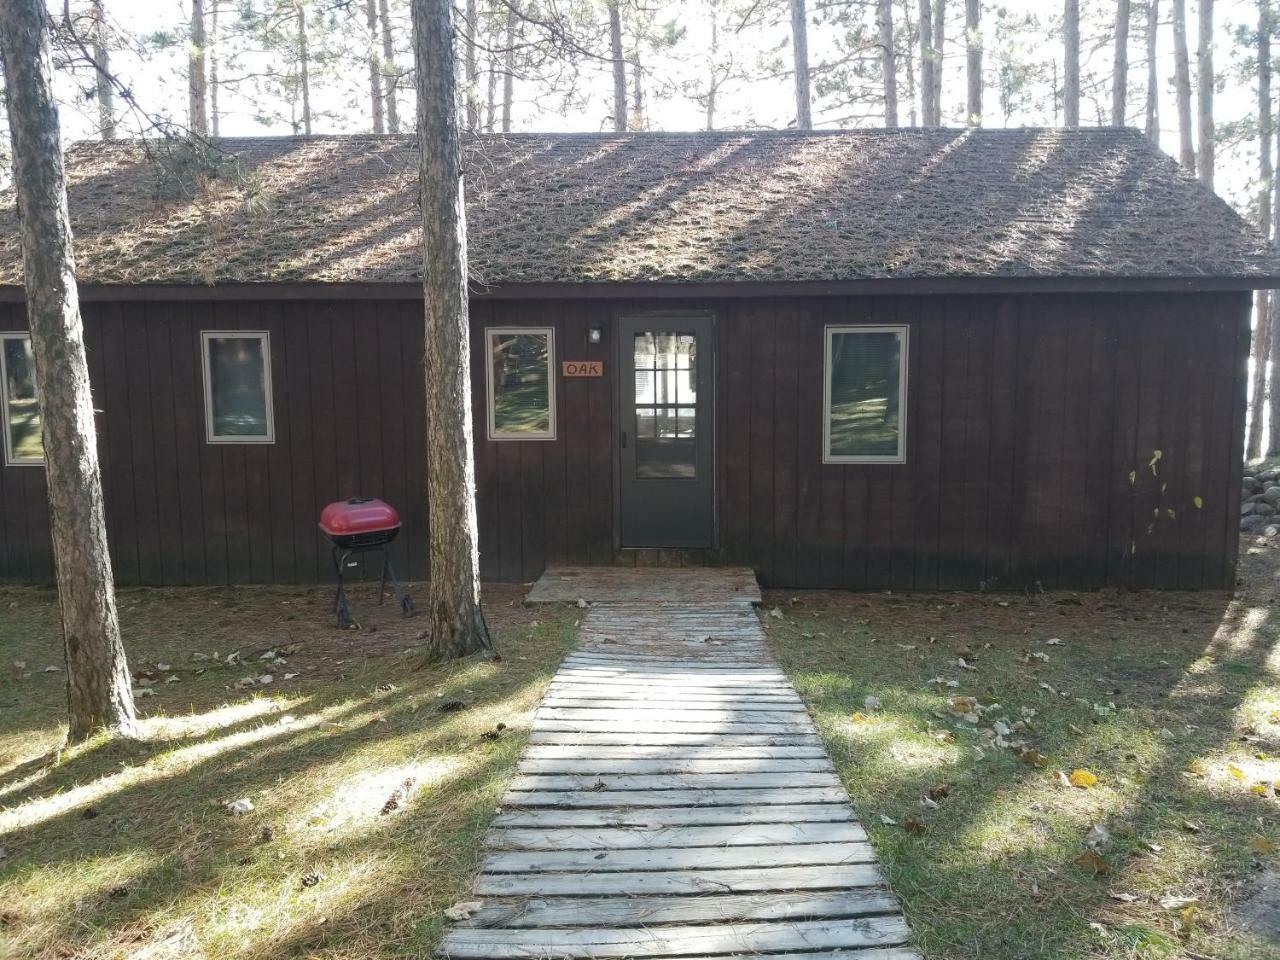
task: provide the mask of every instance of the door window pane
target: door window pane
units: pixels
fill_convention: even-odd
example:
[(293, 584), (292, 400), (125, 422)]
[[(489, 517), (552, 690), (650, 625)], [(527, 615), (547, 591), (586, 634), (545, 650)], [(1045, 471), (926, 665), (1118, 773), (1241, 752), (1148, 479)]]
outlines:
[(207, 332), (202, 333), (206, 399), (207, 435), (209, 442), (273, 442), (273, 428), (270, 371), (269, 336), (266, 332)]
[(4, 402), (4, 425), (7, 462), (14, 464), (39, 464), (44, 462), (41, 419), (37, 401), (34, 360), (29, 335), (7, 335), (0, 340), (0, 374), (3, 378), (0, 388), (0, 395)]
[(634, 334), (635, 395), (634, 410), (636, 477), (640, 479), (692, 479), (697, 477), (696, 418), (696, 336), (690, 334), (645, 332)]
[(487, 330), (490, 439), (553, 439), (555, 435), (554, 415), (553, 332), (550, 328), (507, 328)]
[(902, 403), (905, 395), (906, 327), (828, 327), (826, 347), (826, 460), (831, 461), (899, 461), (903, 459)]

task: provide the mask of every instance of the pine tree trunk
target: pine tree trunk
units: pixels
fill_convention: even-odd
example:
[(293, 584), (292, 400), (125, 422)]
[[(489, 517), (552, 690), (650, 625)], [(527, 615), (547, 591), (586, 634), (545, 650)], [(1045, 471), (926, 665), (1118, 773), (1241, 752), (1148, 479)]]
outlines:
[(1128, 93), (1127, 89), (1128, 77), (1128, 44), (1131, 15), (1130, 0), (1117, 0), (1115, 28), (1112, 88), (1112, 101), (1111, 122), (1113, 127), (1122, 127), (1126, 124)]
[(933, 75), (933, 89), (932, 98), (934, 110), (933, 126), (942, 126), (943, 100), (942, 96), (945, 55), (946, 0), (933, 0), (933, 47), (935, 54), (935, 65)]
[(203, 136), (209, 135), (205, 64), (206, 42), (203, 0), (191, 0), (190, 41), (188, 63), (189, 97), (189, 114), (188, 125), (191, 132)]
[(967, 116), (966, 123), (970, 126), (982, 126), (983, 77), (982, 73), (983, 41), (981, 30), (981, 0), (966, 0), (967, 93), (966, 110)]
[(387, 0), (379, 0), (379, 15), (381, 23), (382, 51), (382, 68), (383, 72), (386, 120), (388, 130), (392, 133), (400, 133), (400, 125), (397, 100), (397, 91), (398, 79), (395, 68), (395, 50)]
[(913, 53), (918, 39), (913, 32), (911, 12), (911, 0), (901, 0), (902, 23), (906, 32), (902, 48), (905, 59), (902, 72), (906, 80), (906, 92), (908, 107), (908, 125), (913, 128), (918, 126), (916, 77)]
[(498, 73), (496, 59), (491, 55), (488, 62), (487, 75), (485, 121), (485, 130), (489, 133), (494, 132), (496, 123), (498, 106), (497, 105)]
[(452, 0), (412, 0), (420, 169), (425, 315), (425, 357), (430, 547), (430, 627), (427, 660), (450, 659), (490, 648), (489, 633), (481, 610), (470, 375), (466, 224), (453, 48)]
[(1179, 129), (1179, 157), (1181, 165), (1189, 172), (1194, 172), (1196, 163), (1193, 145), (1190, 72), (1186, 22), (1186, 0), (1172, 0), (1173, 9), (1174, 59), (1174, 74), (1176, 101)]
[(504, 53), (503, 88), (503, 96), (501, 118), (501, 129), (503, 133), (511, 133), (514, 89), (515, 47), (517, 18), (513, 0), (509, 0), (506, 21), (506, 33)]
[(937, 57), (934, 45), (931, 2), (927, 0), (919, 0), (919, 35), (921, 103), (922, 123), (926, 127), (938, 125), (934, 80), (934, 74), (938, 67)]
[(309, 56), (309, 47), (304, 0), (295, 0), (295, 7), (297, 22), (297, 45), (299, 64), (299, 78), (301, 94), (303, 131), (309, 137), (312, 133), (312, 117), (310, 93)]
[[(1258, 227), (1263, 236), (1270, 238), (1272, 231), (1272, 198), (1274, 171), (1272, 152), (1274, 133), (1274, 112), (1271, 94), (1272, 73), (1270, 33), (1272, 28), (1270, 0), (1259, 0), (1257, 52), (1259, 160)], [(1271, 351), (1269, 291), (1258, 291), (1255, 296), (1255, 316), (1253, 346), (1253, 368), (1250, 403), (1251, 416), (1246, 445), (1248, 459), (1256, 459), (1261, 455), (1268, 365)]]
[(617, 0), (611, 0), (608, 4), (609, 30), (613, 83), (613, 122), (615, 132), (625, 132), (627, 128), (627, 93), (625, 67), (622, 40), (621, 15)]
[(5, 78), (29, 324), (36, 371), (38, 403), (42, 418), (50, 519), (66, 659), (70, 742), (79, 742), (105, 727), (126, 736), (138, 736), (129, 672), (117, 622), (113, 578), (108, 549), (93, 408), (78, 299), (52, 63), (48, 43), (50, 32), (44, 0), (5, 0), (0, 3), (0, 52)]
[(718, 12), (713, 6), (711, 10), (710, 37), (710, 54), (708, 58), (708, 83), (705, 104), (705, 130), (710, 131), (715, 130), (715, 119), (717, 103), (719, 80), (716, 69), (717, 56), (719, 47), (718, 38)]
[(385, 134), (385, 117), (381, 81), (381, 68), (378, 50), (378, 21), (377, 0), (366, 0), (366, 19), (368, 32), (367, 43), (367, 56), (368, 78), (373, 128), (375, 134)]
[(643, 84), (643, 70), (639, 52), (633, 52), (632, 79), (631, 130), (642, 131), (646, 129), (645, 122)]
[(1072, 128), (1080, 126), (1080, 82), (1079, 77), (1080, 59), (1079, 0), (1065, 0), (1064, 9), (1064, 58), (1063, 91), (1064, 123), (1066, 127)]
[(897, 73), (892, 0), (877, 0), (877, 11), (885, 119), (885, 127), (895, 128), (899, 125), (898, 110)]
[(794, 74), (794, 88), (796, 104), (796, 127), (801, 130), (812, 130), (811, 89), (809, 61), (808, 57), (806, 0), (790, 0)]
[(479, 80), (476, 41), (476, 26), (478, 15), (477, 0), (466, 0), (463, 43), (465, 78), (466, 88), (464, 92), (468, 128), (472, 131), (478, 130), (480, 123), (480, 106), (478, 96), (478, 86)]
[(1197, 121), (1199, 140), (1196, 164), (1197, 176), (1210, 190), (1214, 187), (1216, 136), (1213, 109), (1215, 77), (1213, 59), (1213, 0), (1199, 0), (1198, 9), (1199, 30), (1197, 52)]
[(114, 94), (110, 74), (110, 64), (108, 34), (102, 0), (92, 0), (90, 7), (90, 14), (93, 26), (92, 51), (96, 64), (95, 88), (99, 115), (99, 136), (105, 140), (114, 139), (116, 135), (114, 101)]
[(1145, 110), (1145, 134), (1158, 144), (1160, 131), (1159, 110), (1158, 36), (1159, 18), (1159, 0), (1148, 0), (1146, 36), (1147, 76)]
[(219, 0), (213, 0), (210, 7), (210, 24), (208, 36), (208, 82), (209, 118), (211, 135), (216, 138), (220, 135), (219, 92), (220, 88), (218, 50)]

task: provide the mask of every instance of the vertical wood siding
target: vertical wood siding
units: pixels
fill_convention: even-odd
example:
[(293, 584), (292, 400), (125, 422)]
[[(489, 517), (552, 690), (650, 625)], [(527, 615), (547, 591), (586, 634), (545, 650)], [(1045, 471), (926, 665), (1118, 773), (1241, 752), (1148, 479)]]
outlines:
[[(615, 563), (615, 367), (612, 321), (619, 313), (687, 306), (716, 314), (717, 550), (692, 559), (751, 564), (768, 585), (866, 589), (1093, 588), (1101, 587), (1226, 588), (1233, 584), (1249, 328), (1247, 294), (887, 297), (629, 302), (479, 300), (473, 306), (473, 400), (483, 577), (498, 580), (532, 580), (548, 562)], [(401, 574), (418, 580), (428, 575), (421, 322), (417, 302), (89, 302), (85, 315), (113, 559), (120, 583), (177, 584), (315, 581), (331, 577), (328, 550), (314, 523), (324, 503), (353, 495), (380, 495), (398, 507), (406, 523), (392, 553)], [(907, 463), (899, 465), (822, 464), (822, 328), (829, 323), (910, 324)], [(556, 332), (557, 439), (494, 443), (487, 439), (483, 328), (490, 325), (552, 326)], [(277, 442), (269, 445), (210, 445), (205, 442), (199, 332), (211, 329), (269, 329)], [(43, 468), (0, 467), (0, 578), (25, 582), (52, 576)], [(557, 365), (562, 359), (605, 361), (604, 378), (561, 379)], [(0, 330), (24, 327), (21, 306), (0, 304)], [(604, 343), (586, 342), (591, 325), (605, 326)]]

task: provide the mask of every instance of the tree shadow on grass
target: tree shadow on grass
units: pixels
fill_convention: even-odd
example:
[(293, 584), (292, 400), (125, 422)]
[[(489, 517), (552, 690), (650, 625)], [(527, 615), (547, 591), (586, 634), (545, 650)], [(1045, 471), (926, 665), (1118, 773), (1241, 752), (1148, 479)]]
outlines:
[[(1247, 592), (1236, 601), (1220, 594), (1097, 594), (1059, 606), (1053, 596), (1014, 601), (950, 596), (843, 598), (803, 595), (788, 624), (769, 624), (781, 658), (808, 702), (927, 957), (1027, 957), (1166, 955), (1185, 944), (1220, 956), (1232, 934), (1224, 923), (1224, 909), (1255, 868), (1251, 837), (1260, 833), (1278, 842), (1274, 802), (1250, 794), (1248, 784), (1221, 773), (1229, 756), (1280, 748), (1274, 733), (1241, 745), (1241, 705), (1259, 686), (1273, 686), (1278, 622), (1265, 597)], [(1012, 734), (1048, 758), (1045, 768), (1029, 765), (979, 734), (997, 719), (1029, 726)], [(955, 721), (947, 700), (959, 694), (998, 704), (975, 726)], [(1078, 862), (1092, 824), (1109, 829), (1103, 875)], [(1088, 768), (1102, 779), (1092, 791), (1056, 785), (1052, 772)], [(1158, 906), (1160, 897), (1199, 896), (1197, 910), (1187, 918)], [(858, 723), (868, 693), (881, 699), (884, 712)], [(924, 825), (923, 835), (901, 827), (909, 817)], [(962, 654), (977, 671), (957, 668)]]
[[(389, 658), (364, 664), (346, 682), (309, 683), (298, 700), (187, 739), (148, 743), (111, 743), (56, 768), (6, 799), (11, 827), (0, 839), (9, 852), (0, 875), (1, 932), (18, 956), (123, 955), (183, 924), (210, 957), (276, 957), (330, 950), (345, 956), (417, 955), (421, 919), (440, 914), (440, 898), (467, 887), (481, 834), (517, 758), (529, 713), (569, 642), (570, 628), (553, 617), (502, 664), (463, 663), (412, 673), (403, 659)], [(233, 818), (219, 802), (244, 797), (254, 801), (254, 812)], [(125, 768), (139, 773), (93, 795), (92, 786), (120, 775)], [(480, 739), (500, 721), (510, 730), (495, 743)], [(468, 703), (466, 710), (442, 712), (441, 705), (455, 699)], [(309, 873), (320, 877), (312, 887), (301, 883)]]

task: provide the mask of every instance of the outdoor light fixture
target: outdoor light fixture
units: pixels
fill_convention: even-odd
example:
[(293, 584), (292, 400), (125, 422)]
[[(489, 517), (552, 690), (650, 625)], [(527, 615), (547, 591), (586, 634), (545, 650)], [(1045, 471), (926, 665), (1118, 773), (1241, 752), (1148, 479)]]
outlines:
[(597, 344), (601, 342), (603, 334), (603, 328), (598, 325), (592, 325), (588, 331), (588, 342), (592, 344)]

